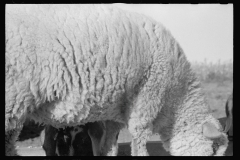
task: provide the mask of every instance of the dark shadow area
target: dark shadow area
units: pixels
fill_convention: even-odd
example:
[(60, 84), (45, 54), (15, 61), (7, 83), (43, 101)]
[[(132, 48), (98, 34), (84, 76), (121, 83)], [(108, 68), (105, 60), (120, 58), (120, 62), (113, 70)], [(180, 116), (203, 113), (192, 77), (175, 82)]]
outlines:
[(18, 141), (23, 141), (29, 139), (35, 138), (40, 136), (41, 131), (43, 130), (45, 126), (41, 125), (40, 125), (36, 123), (32, 120), (26, 120), (23, 126), (23, 128), (19, 136)]

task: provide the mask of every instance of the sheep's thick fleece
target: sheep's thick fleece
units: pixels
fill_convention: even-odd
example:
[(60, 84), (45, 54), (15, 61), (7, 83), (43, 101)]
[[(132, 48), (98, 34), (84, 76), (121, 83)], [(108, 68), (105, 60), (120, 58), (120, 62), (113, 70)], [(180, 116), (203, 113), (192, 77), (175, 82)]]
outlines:
[[(220, 123), (210, 113), (209, 108), (205, 102), (200, 86), (182, 49), (169, 32), (159, 23), (145, 16), (120, 10), (109, 5), (25, 5), (6, 5), (6, 18), (5, 31), (6, 35), (5, 70), (5, 134), (14, 129), (19, 130), (27, 116), (38, 122), (48, 124), (57, 127), (83, 125), (89, 122), (110, 120), (127, 126), (133, 138), (132, 143), (132, 155), (148, 155), (146, 148), (146, 142), (153, 133), (159, 134), (165, 148), (173, 155), (223, 155), (227, 146), (227, 139), (226, 134), (222, 133), (215, 139), (210, 139), (204, 136), (203, 132), (211, 134), (222, 130)], [(218, 148), (214, 151), (213, 143), (218, 142)], [(106, 144), (111, 142), (111, 136), (108, 136)], [(116, 133), (112, 130), (109, 134), (118, 134), (119, 129)], [(210, 133), (208, 128), (215, 128)]]

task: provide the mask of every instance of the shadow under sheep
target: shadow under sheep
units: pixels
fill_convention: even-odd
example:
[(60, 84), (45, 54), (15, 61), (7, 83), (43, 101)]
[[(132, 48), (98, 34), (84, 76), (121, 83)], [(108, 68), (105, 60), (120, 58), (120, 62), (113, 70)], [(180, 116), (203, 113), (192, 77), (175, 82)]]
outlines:
[(40, 125), (36, 123), (32, 120), (27, 119), (24, 123), (23, 125), (23, 129), (22, 129), (20, 134), (18, 138), (18, 141), (22, 141), (34, 138), (39, 137), (42, 131), (45, 127), (44, 125)]

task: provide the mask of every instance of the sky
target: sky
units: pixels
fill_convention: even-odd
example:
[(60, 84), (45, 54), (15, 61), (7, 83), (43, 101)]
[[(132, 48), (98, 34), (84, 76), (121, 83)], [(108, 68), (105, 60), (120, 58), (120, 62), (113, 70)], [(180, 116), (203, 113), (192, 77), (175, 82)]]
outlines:
[(215, 63), (219, 61), (222, 62), (233, 61), (233, 5), (231, 4), (224, 5), (218, 4), (194, 4), (196, 5), (188, 4), (119, 4), (113, 4), (120, 8), (131, 11), (143, 14), (148, 16), (163, 24), (171, 33), (179, 43), (183, 49), (186, 55), (188, 60), (192, 62), (203, 62), (204, 60)]

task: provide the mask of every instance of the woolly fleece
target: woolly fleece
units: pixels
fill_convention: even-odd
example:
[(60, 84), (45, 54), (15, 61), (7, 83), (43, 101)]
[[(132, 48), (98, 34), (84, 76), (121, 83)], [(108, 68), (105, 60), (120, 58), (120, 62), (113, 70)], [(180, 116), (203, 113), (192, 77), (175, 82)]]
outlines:
[[(111, 120), (127, 126), (133, 138), (132, 145), (132, 155), (147, 155), (146, 143), (152, 133), (159, 133), (167, 150), (173, 155), (215, 155), (212, 145), (214, 141), (205, 137), (202, 133), (202, 125), (206, 122), (210, 122), (221, 132), (221, 125), (211, 114), (202, 94), (199, 83), (191, 69), (190, 64), (187, 60), (182, 49), (169, 32), (159, 23), (145, 16), (120, 10), (109, 5), (51, 5), (37, 5), (13, 4), (6, 6), (6, 18), (5, 31), (6, 35), (5, 70), (5, 134), (9, 131), (21, 127), (26, 118), (29, 117), (40, 123), (48, 124), (58, 128), (68, 126), (84, 125), (89, 122)], [(223, 155), (227, 145), (226, 133), (218, 139), (219, 145), (216, 155)]]

